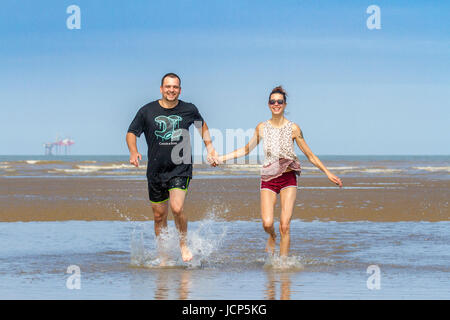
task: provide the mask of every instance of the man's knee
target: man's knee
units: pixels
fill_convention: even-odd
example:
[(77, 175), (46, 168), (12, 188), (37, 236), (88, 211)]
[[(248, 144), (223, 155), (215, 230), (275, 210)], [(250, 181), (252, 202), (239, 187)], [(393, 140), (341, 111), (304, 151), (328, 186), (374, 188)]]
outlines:
[(173, 214), (176, 215), (180, 215), (183, 211), (183, 203), (178, 201), (174, 201), (170, 203), (170, 206)]
[(158, 205), (152, 205), (152, 208), (154, 216), (154, 222), (156, 223), (164, 221), (166, 218), (167, 220), (167, 210), (164, 206)]
[(167, 214), (158, 213), (154, 213), (154, 221), (155, 223), (159, 223), (165, 221), (167, 218)]

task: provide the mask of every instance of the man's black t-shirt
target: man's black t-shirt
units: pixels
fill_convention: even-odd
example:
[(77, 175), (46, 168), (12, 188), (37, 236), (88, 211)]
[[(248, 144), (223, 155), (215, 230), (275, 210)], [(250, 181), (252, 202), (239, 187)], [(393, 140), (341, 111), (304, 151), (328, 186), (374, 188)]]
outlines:
[(189, 128), (193, 123), (198, 121), (200, 128), (203, 123), (203, 119), (195, 105), (179, 100), (177, 105), (174, 108), (168, 109), (161, 106), (158, 99), (145, 105), (138, 111), (128, 130), (138, 137), (144, 132), (148, 148), (147, 178), (155, 182), (166, 182), (176, 176), (185, 176), (192, 177), (192, 161)]

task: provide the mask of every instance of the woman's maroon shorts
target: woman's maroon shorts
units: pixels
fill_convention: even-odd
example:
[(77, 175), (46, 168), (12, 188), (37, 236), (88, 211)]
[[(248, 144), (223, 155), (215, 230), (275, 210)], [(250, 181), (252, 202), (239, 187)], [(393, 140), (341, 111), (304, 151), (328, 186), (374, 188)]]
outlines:
[(261, 190), (266, 189), (268, 189), (278, 194), (283, 189), (287, 187), (297, 187), (297, 181), (295, 171), (291, 171), (285, 172), (280, 176), (276, 178), (272, 179), (268, 181), (261, 181)]

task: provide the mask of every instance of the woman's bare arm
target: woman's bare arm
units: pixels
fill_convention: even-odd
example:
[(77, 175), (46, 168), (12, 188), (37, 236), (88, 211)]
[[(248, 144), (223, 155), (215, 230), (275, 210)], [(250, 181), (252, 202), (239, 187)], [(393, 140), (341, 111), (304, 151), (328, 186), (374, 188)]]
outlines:
[(342, 187), (342, 181), (336, 176), (330, 172), (320, 160), (311, 150), (304, 139), (302, 131), (298, 125), (294, 124), (293, 129), (293, 135), (296, 142), (302, 152), (303, 152), (310, 162), (326, 174), (329, 180), (334, 183), (340, 187)]
[(246, 146), (243, 147), (235, 150), (234, 151), (220, 157), (219, 156), (219, 161), (223, 162), (244, 156), (248, 155), (259, 143), (262, 137), (261, 133), (262, 127), (262, 123), (261, 123), (259, 124), (258, 124), (255, 130), (254, 134)]

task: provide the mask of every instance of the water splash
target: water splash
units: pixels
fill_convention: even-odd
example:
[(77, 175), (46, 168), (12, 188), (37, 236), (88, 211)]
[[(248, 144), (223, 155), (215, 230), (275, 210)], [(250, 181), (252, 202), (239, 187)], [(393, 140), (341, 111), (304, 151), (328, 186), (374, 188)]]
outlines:
[(218, 222), (211, 218), (200, 222), (198, 228), (196, 229), (188, 235), (188, 245), (193, 255), (193, 259), (188, 264), (189, 267), (200, 267), (210, 259), (213, 253), (217, 252), (226, 236), (227, 232), (227, 227), (222, 223)]
[(158, 240), (154, 234), (153, 227), (153, 222), (147, 223), (142, 223), (134, 228), (132, 232), (131, 247), (131, 259), (130, 264), (135, 267), (156, 268), (200, 268), (210, 261), (211, 255), (218, 251), (227, 233), (227, 227), (222, 223), (210, 218), (198, 222), (189, 223), (187, 238), (188, 246), (193, 255), (193, 259), (188, 262), (183, 262), (181, 258), (179, 243), (179, 234), (177, 230), (174, 226), (170, 226), (161, 232)]
[(146, 254), (144, 246), (144, 236), (143, 231), (142, 229), (138, 231), (135, 227), (132, 232), (131, 245), (131, 259), (130, 264), (133, 266), (139, 266), (143, 264), (143, 263), (146, 259)]
[(265, 260), (264, 267), (266, 269), (278, 270), (283, 271), (299, 271), (305, 268), (302, 262), (302, 258), (295, 256), (280, 256), (275, 254), (273, 255), (267, 255)]

